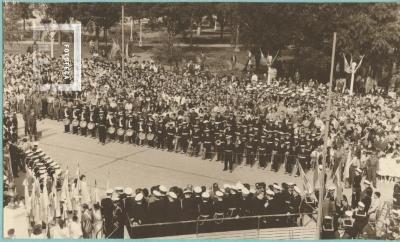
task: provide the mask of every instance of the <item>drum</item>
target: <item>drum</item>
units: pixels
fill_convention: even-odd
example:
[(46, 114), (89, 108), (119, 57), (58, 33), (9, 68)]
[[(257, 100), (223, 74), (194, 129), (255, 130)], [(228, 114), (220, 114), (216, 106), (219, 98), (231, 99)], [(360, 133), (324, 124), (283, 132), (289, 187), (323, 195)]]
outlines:
[(109, 134), (114, 134), (115, 132), (115, 127), (109, 127), (107, 131)]
[(132, 129), (128, 129), (126, 132), (126, 136), (131, 137), (133, 134), (133, 130)]
[(126, 131), (122, 128), (120, 128), (117, 130), (117, 134), (120, 136), (123, 136), (125, 132)]
[(139, 135), (139, 139), (141, 140), (145, 140), (146, 138), (146, 134), (142, 132), (140, 132)]
[(91, 122), (89, 122), (88, 125), (87, 124), (89, 130), (93, 130), (95, 126), (95, 123)]
[(147, 134), (146, 138), (148, 139), (146, 140), (152, 141), (154, 138), (154, 134), (153, 133), (149, 133), (150, 134)]
[(72, 125), (74, 126), (78, 126), (79, 125), (79, 121), (76, 119), (72, 121)]
[(84, 120), (80, 122), (80, 127), (82, 128), (86, 128), (87, 124), (87, 121), (84, 121)]
[(70, 120), (67, 118), (66, 117), (63, 121), (64, 125), (69, 125), (70, 124)]

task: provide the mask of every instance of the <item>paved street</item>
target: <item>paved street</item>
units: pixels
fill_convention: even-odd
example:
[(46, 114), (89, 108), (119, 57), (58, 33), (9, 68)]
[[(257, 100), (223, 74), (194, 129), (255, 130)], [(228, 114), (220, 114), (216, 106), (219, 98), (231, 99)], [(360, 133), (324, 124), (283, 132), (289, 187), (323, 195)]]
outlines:
[[(223, 172), (223, 163), (214, 161), (202, 160), (198, 158), (149, 148), (126, 144), (110, 143), (103, 145), (99, 144), (97, 139), (75, 135), (63, 133), (63, 123), (51, 120), (43, 120), (38, 122), (38, 128), (43, 131), (43, 136), (38, 145), (64, 169), (69, 169), (71, 175), (75, 175), (78, 163), (82, 174), (86, 175), (90, 185), (94, 185), (95, 179), (100, 190), (104, 190), (108, 179), (111, 188), (118, 186), (135, 188), (140, 187), (145, 187), (149, 188), (154, 185), (178, 186), (183, 187), (189, 184), (211, 186), (215, 181), (221, 186), (226, 183), (232, 184), (238, 182), (253, 184), (257, 182), (266, 182), (266, 184), (288, 182), (294, 182), (302, 188), (302, 180), (298, 177), (290, 176), (283, 173), (283, 166), (277, 174), (268, 169), (262, 170), (255, 167), (236, 167), (233, 173)], [(385, 199), (390, 199), (394, 184), (378, 182), (378, 186)], [(19, 119), (20, 133), (23, 133), (23, 120)], [(345, 194), (349, 197), (351, 193), (350, 189), (345, 189)], [(312, 171), (307, 174), (312, 183)]]

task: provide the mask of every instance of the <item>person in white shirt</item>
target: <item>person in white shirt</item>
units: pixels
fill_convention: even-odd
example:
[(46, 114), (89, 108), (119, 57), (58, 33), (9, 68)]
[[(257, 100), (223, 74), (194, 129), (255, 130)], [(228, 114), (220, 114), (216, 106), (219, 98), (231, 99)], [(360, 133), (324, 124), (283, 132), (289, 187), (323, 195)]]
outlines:
[(78, 220), (78, 216), (74, 215), (72, 219), (72, 221), (69, 226), (70, 235), (72, 239), (81, 239), (83, 236), (82, 228), (81, 224)]
[(380, 210), (381, 210), (383, 203), (381, 199), (381, 193), (379, 192), (375, 192), (372, 200), (370, 208), (368, 212), (370, 218), (372, 217), (376, 219), (378, 219)]
[(67, 227), (64, 221), (60, 219), (53, 228), (53, 238), (56, 239), (66, 239), (71, 238), (69, 229)]

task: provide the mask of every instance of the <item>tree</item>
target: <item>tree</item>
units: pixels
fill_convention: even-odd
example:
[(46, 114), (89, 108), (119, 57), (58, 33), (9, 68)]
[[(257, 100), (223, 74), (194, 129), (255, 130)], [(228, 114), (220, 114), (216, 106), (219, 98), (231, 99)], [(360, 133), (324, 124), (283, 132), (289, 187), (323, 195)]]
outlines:
[[(46, 16), (56, 21), (57, 24), (64, 24), (68, 22), (73, 15), (75, 6), (77, 6), (74, 4), (47, 4), (46, 12)], [(59, 45), (62, 45), (62, 32), (60, 29), (58, 32), (58, 41)]]
[(174, 47), (176, 40), (176, 34), (185, 34), (185, 30), (190, 26), (190, 18), (185, 11), (182, 11), (182, 6), (186, 6), (181, 4), (153, 4), (149, 10), (150, 16), (152, 18), (162, 18), (160, 25), (165, 28), (167, 36), (166, 41), (163, 41), (165, 45), (165, 49), (166, 49), (169, 55), (169, 61), (170, 63), (174, 61), (177, 62), (176, 56), (173, 51), (178, 49)]

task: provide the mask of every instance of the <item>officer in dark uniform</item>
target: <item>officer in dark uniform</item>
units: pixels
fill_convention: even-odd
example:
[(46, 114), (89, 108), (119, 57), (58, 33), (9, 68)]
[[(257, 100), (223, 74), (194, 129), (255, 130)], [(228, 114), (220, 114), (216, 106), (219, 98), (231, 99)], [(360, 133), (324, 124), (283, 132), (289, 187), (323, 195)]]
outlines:
[(221, 129), (216, 131), (219, 132), (215, 135), (219, 136), (216, 138), (215, 145), (215, 150), (217, 154), (217, 161), (221, 161), (223, 160), (223, 156), (225, 147), (225, 136)]
[(89, 112), (87, 108), (87, 106), (84, 106), (82, 111), (81, 116), (80, 122), (86, 122), (86, 126), (84, 126), (80, 127), (81, 133), (81, 135), (86, 136), (87, 134), (87, 126), (89, 118)]
[(254, 163), (256, 147), (256, 145), (254, 141), (254, 134), (250, 133), (249, 135), (249, 139), (246, 144), (246, 165), (248, 165), (252, 166)]
[(229, 169), (231, 173), (233, 170), (233, 156), (235, 147), (233, 143), (232, 142), (232, 136), (228, 135), (230, 136), (226, 136), (226, 143), (224, 151), (224, 170), (225, 172), (228, 168), (228, 164), (229, 165)]
[(181, 153), (187, 153), (188, 147), (189, 138), (190, 130), (187, 122), (185, 121), (181, 124), (183, 125), (182, 129), (182, 133), (181, 142), (182, 149)]
[(72, 123), (72, 133), (74, 134), (78, 134), (80, 117), (81, 111), (79, 107), (75, 105), (73, 106), (72, 115), (73, 118)]
[(213, 205), (211, 199), (210, 201), (210, 196), (209, 192), (203, 192), (201, 196), (202, 199), (200, 203), (199, 204), (199, 218), (200, 220), (204, 219), (208, 219), (212, 217), (214, 213)]
[(30, 116), (29, 114), (28, 120), (29, 133), (30, 141), (32, 141), (34, 139), (36, 141), (38, 140), (37, 127), (36, 115), (32, 109)]
[[(116, 118), (114, 116), (113, 112), (111, 111), (107, 113), (109, 114), (108, 115), (106, 125), (107, 130), (108, 132), (109, 128), (114, 128), (114, 130), (117, 124), (116, 123)], [(116, 131), (115, 129), (113, 133), (108, 133), (109, 139), (111, 141), (115, 141), (115, 131)]]
[(213, 204), (214, 209), (214, 213), (213, 218), (224, 218), (225, 214), (226, 214), (227, 210), (226, 204), (224, 199), (224, 195), (221, 191), (217, 190), (216, 192), (215, 190), (215, 198)]
[(207, 128), (204, 132), (204, 135), (202, 139), (204, 152), (204, 156), (203, 159), (207, 159), (211, 160), (212, 158), (211, 148), (212, 144), (212, 139), (210, 134), (210, 130), (208, 129)]
[(353, 179), (352, 188), (352, 202), (351, 200), (352, 208), (355, 209), (357, 207), (358, 203), (360, 200), (361, 190), (362, 170), (359, 168), (358, 167), (355, 171), (355, 175)]
[(358, 202), (357, 207), (353, 214), (354, 222), (353, 226), (355, 238), (359, 238), (357, 237), (362, 234), (363, 229), (368, 222), (368, 215), (366, 209), (365, 211), (365, 207), (364, 203), (360, 202)]
[(109, 190), (107, 190), (106, 193), (107, 197), (102, 199), (101, 202), (101, 213), (103, 217), (104, 221), (104, 229), (106, 239), (109, 236), (113, 229), (113, 221), (112, 223), (113, 215), (113, 203), (111, 199), (112, 194), (113, 190), (111, 189)]
[(240, 132), (236, 132), (235, 135), (236, 135), (235, 140), (236, 138), (235, 147), (235, 162), (237, 165), (241, 165), (243, 160), (244, 153), (245, 147), (245, 142), (243, 142), (243, 136)]
[(201, 130), (197, 124), (196, 123), (193, 127), (192, 134), (192, 154), (190, 155), (193, 155), (197, 157), (199, 153), (200, 147), (200, 143), (202, 136)]
[(146, 210), (145, 206), (143, 202), (143, 193), (138, 193), (135, 197), (133, 202), (133, 199), (128, 199), (126, 203), (126, 210), (130, 223), (130, 228), (129, 230), (130, 238), (140, 238), (143, 236), (143, 232), (141, 228), (139, 227), (134, 227), (138, 225), (145, 224), (146, 222)]
[(115, 194), (111, 198), (113, 203), (112, 220), (113, 229), (111, 232), (109, 236), (109, 238), (119, 239), (123, 239), (124, 237), (124, 221), (125, 217), (122, 210), (119, 197)]
[(168, 151), (173, 151), (174, 147), (173, 148), (173, 143), (175, 135), (175, 131), (176, 131), (174, 127), (172, 126), (174, 125), (171, 121), (168, 125), (167, 130), (166, 128), (167, 138), (166, 143)]
[(248, 189), (246, 188), (244, 189), (242, 189), (242, 194), (238, 202), (239, 206), (239, 216), (243, 217), (246, 216), (251, 216), (252, 214), (252, 199), (253, 199), (250, 195), (250, 193)]
[(285, 170), (285, 174), (293, 175), (292, 174), (293, 168), (296, 162), (296, 160), (298, 156), (298, 151), (297, 146), (293, 143), (289, 145), (289, 152), (287, 158)]
[(99, 142), (103, 144), (104, 145), (106, 141), (106, 131), (107, 121), (103, 110), (101, 110), (100, 109), (98, 122), (97, 127), (98, 125)]
[(279, 139), (277, 138), (275, 138), (272, 150), (272, 158), (271, 170), (277, 172), (279, 168), (280, 157), (280, 146)]
[[(70, 131), (70, 127), (72, 119), (72, 109), (71, 109), (66, 105), (65, 104), (64, 111), (64, 121), (65, 119), (64, 127), (64, 131), (65, 133), (69, 133)], [(68, 119), (68, 123), (67, 121)]]
[[(126, 121), (126, 126), (127, 130), (132, 130), (133, 134), (134, 132), (134, 119), (132, 113), (129, 113)], [(134, 143), (134, 134), (130, 135), (132, 136), (127, 136), (128, 138), (129, 145), (130, 144)]]
[(165, 131), (166, 133), (165, 127), (165, 123), (163, 119), (161, 117), (160, 120), (158, 120), (156, 127), (157, 142), (157, 146), (156, 144), (157, 149), (164, 149), (165, 139)]
[(197, 204), (192, 196), (193, 194), (192, 190), (190, 188), (186, 188), (183, 192), (184, 193), (184, 197), (182, 200), (182, 220), (193, 220), (197, 219), (198, 213), (198, 209)]
[[(124, 129), (122, 130), (126, 131), (126, 125), (125, 127), (126, 123), (125, 116), (123, 112), (124, 111), (120, 111), (118, 114), (117, 118), (118, 124), (118, 129)], [(124, 133), (126, 132), (122, 133), (122, 135), (120, 134), (116, 134), (118, 135), (118, 139), (119, 143), (123, 143), (124, 141)]]
[[(307, 151), (305, 149), (305, 145), (301, 144), (303, 145), (300, 145), (300, 151), (298, 153), (298, 158), (299, 164), (302, 166), (303, 170), (306, 166), (306, 162), (308, 158), (307, 155)], [(297, 172), (295, 176), (299, 176), (300, 174), (300, 170), (298, 167)]]
[(261, 137), (261, 141), (258, 147), (259, 165), (262, 169), (265, 169), (267, 164), (267, 156), (266, 151), (267, 153), (267, 147), (266, 138), (263, 134)]

